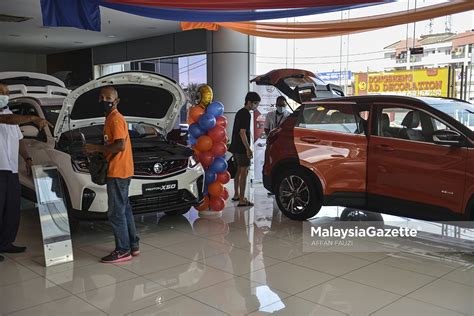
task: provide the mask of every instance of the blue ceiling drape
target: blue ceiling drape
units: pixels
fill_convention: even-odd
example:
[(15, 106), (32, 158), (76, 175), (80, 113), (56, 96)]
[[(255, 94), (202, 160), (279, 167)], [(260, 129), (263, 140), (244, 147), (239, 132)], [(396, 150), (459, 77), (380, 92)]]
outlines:
[(41, 0), (41, 7), (44, 26), (55, 27), (61, 26), (66, 27), (73, 27), (86, 30), (99, 31), (101, 30), (101, 20), (99, 4), (100, 4), (101, 0)]
[(333, 12), (381, 4), (396, 1), (394, 0), (380, 0), (380, 2), (375, 3), (371, 0), (364, 4), (349, 4), (352, 2), (347, 0), (347, 5), (328, 6), (307, 8), (285, 9), (245, 10), (207, 10), (185, 9), (173, 9), (149, 6), (112, 3), (105, 0), (41, 0), (41, 6), (44, 26), (65, 27), (73, 27), (86, 30), (99, 31), (101, 30), (100, 6), (105, 7), (123, 12), (150, 18), (166, 20), (193, 22), (234, 22), (264, 20), (302, 16)]

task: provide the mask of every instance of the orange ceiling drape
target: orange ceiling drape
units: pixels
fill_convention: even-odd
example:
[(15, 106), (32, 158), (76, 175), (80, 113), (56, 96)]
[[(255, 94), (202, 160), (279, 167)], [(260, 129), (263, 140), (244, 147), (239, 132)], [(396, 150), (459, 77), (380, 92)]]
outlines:
[(182, 29), (205, 28), (210, 29), (219, 26), (250, 35), (263, 37), (276, 38), (295, 39), (316, 38), (342, 35), (367, 31), (403, 24), (426, 20), (433, 18), (449, 15), (466, 11), (474, 10), (474, 0), (455, 0), (449, 2), (411, 10), (367, 17), (323, 22), (275, 23), (251, 22), (233, 22), (209, 23), (198, 25), (191, 22), (182, 22)]

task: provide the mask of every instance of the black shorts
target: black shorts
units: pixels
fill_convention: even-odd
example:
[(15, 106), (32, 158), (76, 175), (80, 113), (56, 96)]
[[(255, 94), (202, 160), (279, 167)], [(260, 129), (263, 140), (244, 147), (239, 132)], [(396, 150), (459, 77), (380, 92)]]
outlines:
[(237, 167), (249, 167), (250, 165), (250, 160), (247, 155), (248, 154), (243, 154), (235, 153), (234, 156)]

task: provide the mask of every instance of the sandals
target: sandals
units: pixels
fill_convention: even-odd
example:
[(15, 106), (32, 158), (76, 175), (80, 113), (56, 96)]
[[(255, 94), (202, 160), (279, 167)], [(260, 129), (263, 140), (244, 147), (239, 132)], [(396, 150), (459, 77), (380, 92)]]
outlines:
[(237, 198), (234, 197), (230, 200), (235, 201), (239, 201), (240, 200), (237, 196)]
[(240, 203), (236, 206), (241, 207), (251, 207), (255, 205), (251, 202), (247, 200), (242, 203)]

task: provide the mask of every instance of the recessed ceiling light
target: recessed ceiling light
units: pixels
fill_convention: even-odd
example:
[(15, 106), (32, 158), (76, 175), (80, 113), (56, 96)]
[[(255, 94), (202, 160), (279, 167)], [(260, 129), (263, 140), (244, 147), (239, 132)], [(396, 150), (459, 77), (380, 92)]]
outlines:
[(118, 36), (114, 35), (107, 35), (108, 38), (115, 38)]
[(84, 44), (84, 42), (79, 41), (75, 41), (72, 43), (77, 44)]
[(7, 36), (12, 37), (21, 37), (21, 35), (15, 34), (10, 34)]

